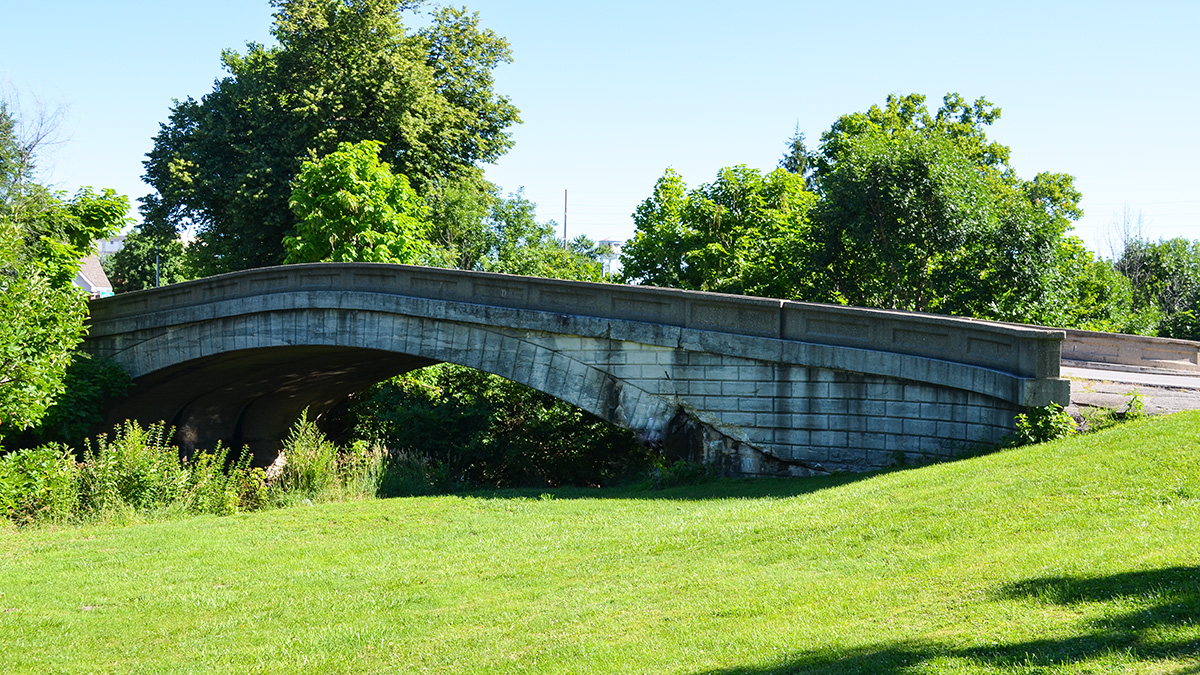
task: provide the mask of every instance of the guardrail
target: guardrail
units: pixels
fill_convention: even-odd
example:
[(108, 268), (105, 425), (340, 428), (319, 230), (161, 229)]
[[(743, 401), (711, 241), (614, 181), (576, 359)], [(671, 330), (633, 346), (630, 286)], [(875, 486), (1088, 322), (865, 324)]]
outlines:
[(1165, 338), (1075, 330), (1065, 330), (1061, 357), (1063, 361), (1086, 363), (1093, 366), (1147, 371), (1200, 373), (1200, 342)]
[(964, 318), (797, 302), (683, 290), (571, 281), (424, 267), (363, 263), (315, 263), (248, 270), (92, 301), (91, 323), (96, 328), (123, 318), (235, 298), (305, 290), (380, 293), (656, 324), (736, 334), (832, 345), (934, 358), (993, 369), (1028, 378), (1057, 378), (1063, 330), (1010, 325)]

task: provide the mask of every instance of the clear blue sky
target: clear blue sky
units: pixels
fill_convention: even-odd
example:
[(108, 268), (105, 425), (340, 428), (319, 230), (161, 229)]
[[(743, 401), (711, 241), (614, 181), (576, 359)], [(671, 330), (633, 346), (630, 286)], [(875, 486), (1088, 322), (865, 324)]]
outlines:
[[(1114, 216), (1126, 206), (1144, 215), (1148, 236), (1200, 238), (1200, 132), (1196, 120), (1200, 103), (1200, 4), (1193, 1), (1097, 2), (798, 2), (755, 0), (733, 3), (665, 1), (586, 3), (473, 0), (484, 25), (510, 40), (515, 60), (497, 72), (497, 88), (521, 109), (524, 123), (514, 131), (516, 147), (487, 172), (506, 192), (523, 186), (544, 219), (562, 220), (563, 189), (570, 189), (570, 234), (623, 239), (634, 232), (630, 214), (669, 165), (693, 185), (711, 181), (720, 167), (737, 164), (773, 169), (796, 125), (813, 141), (841, 114), (865, 109), (892, 93), (924, 93), (935, 106), (945, 92), (987, 97), (1004, 111), (989, 135), (1013, 148), (1013, 165), (1025, 178), (1045, 169), (1075, 175), (1086, 215), (1075, 229), (1093, 249), (1105, 254)], [(130, 1), (103, 3), (69, 0), (52, 3), (9, 3), (0, 48), (0, 82), (29, 109), (36, 102), (68, 106), (59, 144), (42, 162), (46, 178), (69, 192), (81, 185), (114, 188), (136, 200), (149, 190), (140, 182), (142, 160), (173, 99), (206, 94), (220, 75), (219, 52), (270, 40), (270, 7), (263, 0), (210, 0), (205, 3)]]

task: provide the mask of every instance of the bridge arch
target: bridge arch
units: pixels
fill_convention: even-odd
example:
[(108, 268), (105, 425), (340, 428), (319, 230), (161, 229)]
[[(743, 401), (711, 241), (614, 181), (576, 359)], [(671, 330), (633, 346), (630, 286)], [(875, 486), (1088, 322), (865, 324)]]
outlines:
[(903, 458), (947, 458), (977, 442), (992, 442), (1012, 429), (1012, 415), (1028, 406), (1069, 398), (1069, 385), (1057, 377), (1061, 332), (961, 319), (652, 288), (643, 288), (392, 265), (315, 264), (253, 270), (94, 301), (87, 349), (118, 361), (135, 377), (136, 391), (112, 410), (112, 418), (164, 419), (176, 425), (184, 446), (201, 447), (222, 441), (269, 452), (301, 409), (325, 410), (356, 390), (399, 373), (443, 361), (469, 366), (533, 387), (655, 441), (661, 440), (694, 459), (723, 462), (732, 474), (795, 473), (876, 468)]

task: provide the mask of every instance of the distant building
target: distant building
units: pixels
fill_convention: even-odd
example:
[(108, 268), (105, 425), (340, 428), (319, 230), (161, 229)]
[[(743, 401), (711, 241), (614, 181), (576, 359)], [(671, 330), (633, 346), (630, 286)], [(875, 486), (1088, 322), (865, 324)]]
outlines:
[(601, 246), (606, 246), (610, 248), (613, 257), (619, 257), (625, 240), (606, 239), (598, 240), (597, 244)]
[(74, 281), (75, 285), (84, 289), (91, 298), (107, 297), (113, 295), (113, 288), (104, 271), (97, 255), (91, 255), (83, 260), (81, 267)]
[(602, 256), (602, 267), (604, 275), (615, 274), (620, 268), (619, 257), (625, 240), (603, 239), (596, 242), (600, 246), (605, 246), (609, 248), (609, 252)]
[(98, 255), (102, 257), (117, 252), (123, 248), (126, 238), (126, 234), (120, 234), (113, 237), (96, 241)]

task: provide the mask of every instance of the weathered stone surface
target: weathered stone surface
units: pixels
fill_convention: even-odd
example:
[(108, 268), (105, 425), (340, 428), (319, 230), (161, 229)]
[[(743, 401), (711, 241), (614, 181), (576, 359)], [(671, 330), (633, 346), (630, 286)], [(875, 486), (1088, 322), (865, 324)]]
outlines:
[(873, 469), (897, 462), (949, 458), (979, 442), (994, 442), (1012, 430), (1012, 416), (1027, 406), (1069, 401), (1069, 382), (1058, 378), (1058, 347), (1062, 332), (951, 318), (662, 289), (618, 286), (391, 265), (319, 264), (255, 270), (95, 301), (87, 350), (119, 361), (135, 378), (138, 388), (111, 415), (174, 423), (187, 447), (248, 443), (268, 457), (289, 424), (305, 406), (320, 415), (354, 390), (396, 374), (445, 360), (485, 370), (538, 389), (624, 427), (684, 458), (719, 462), (728, 473), (799, 475), (813, 472)]

